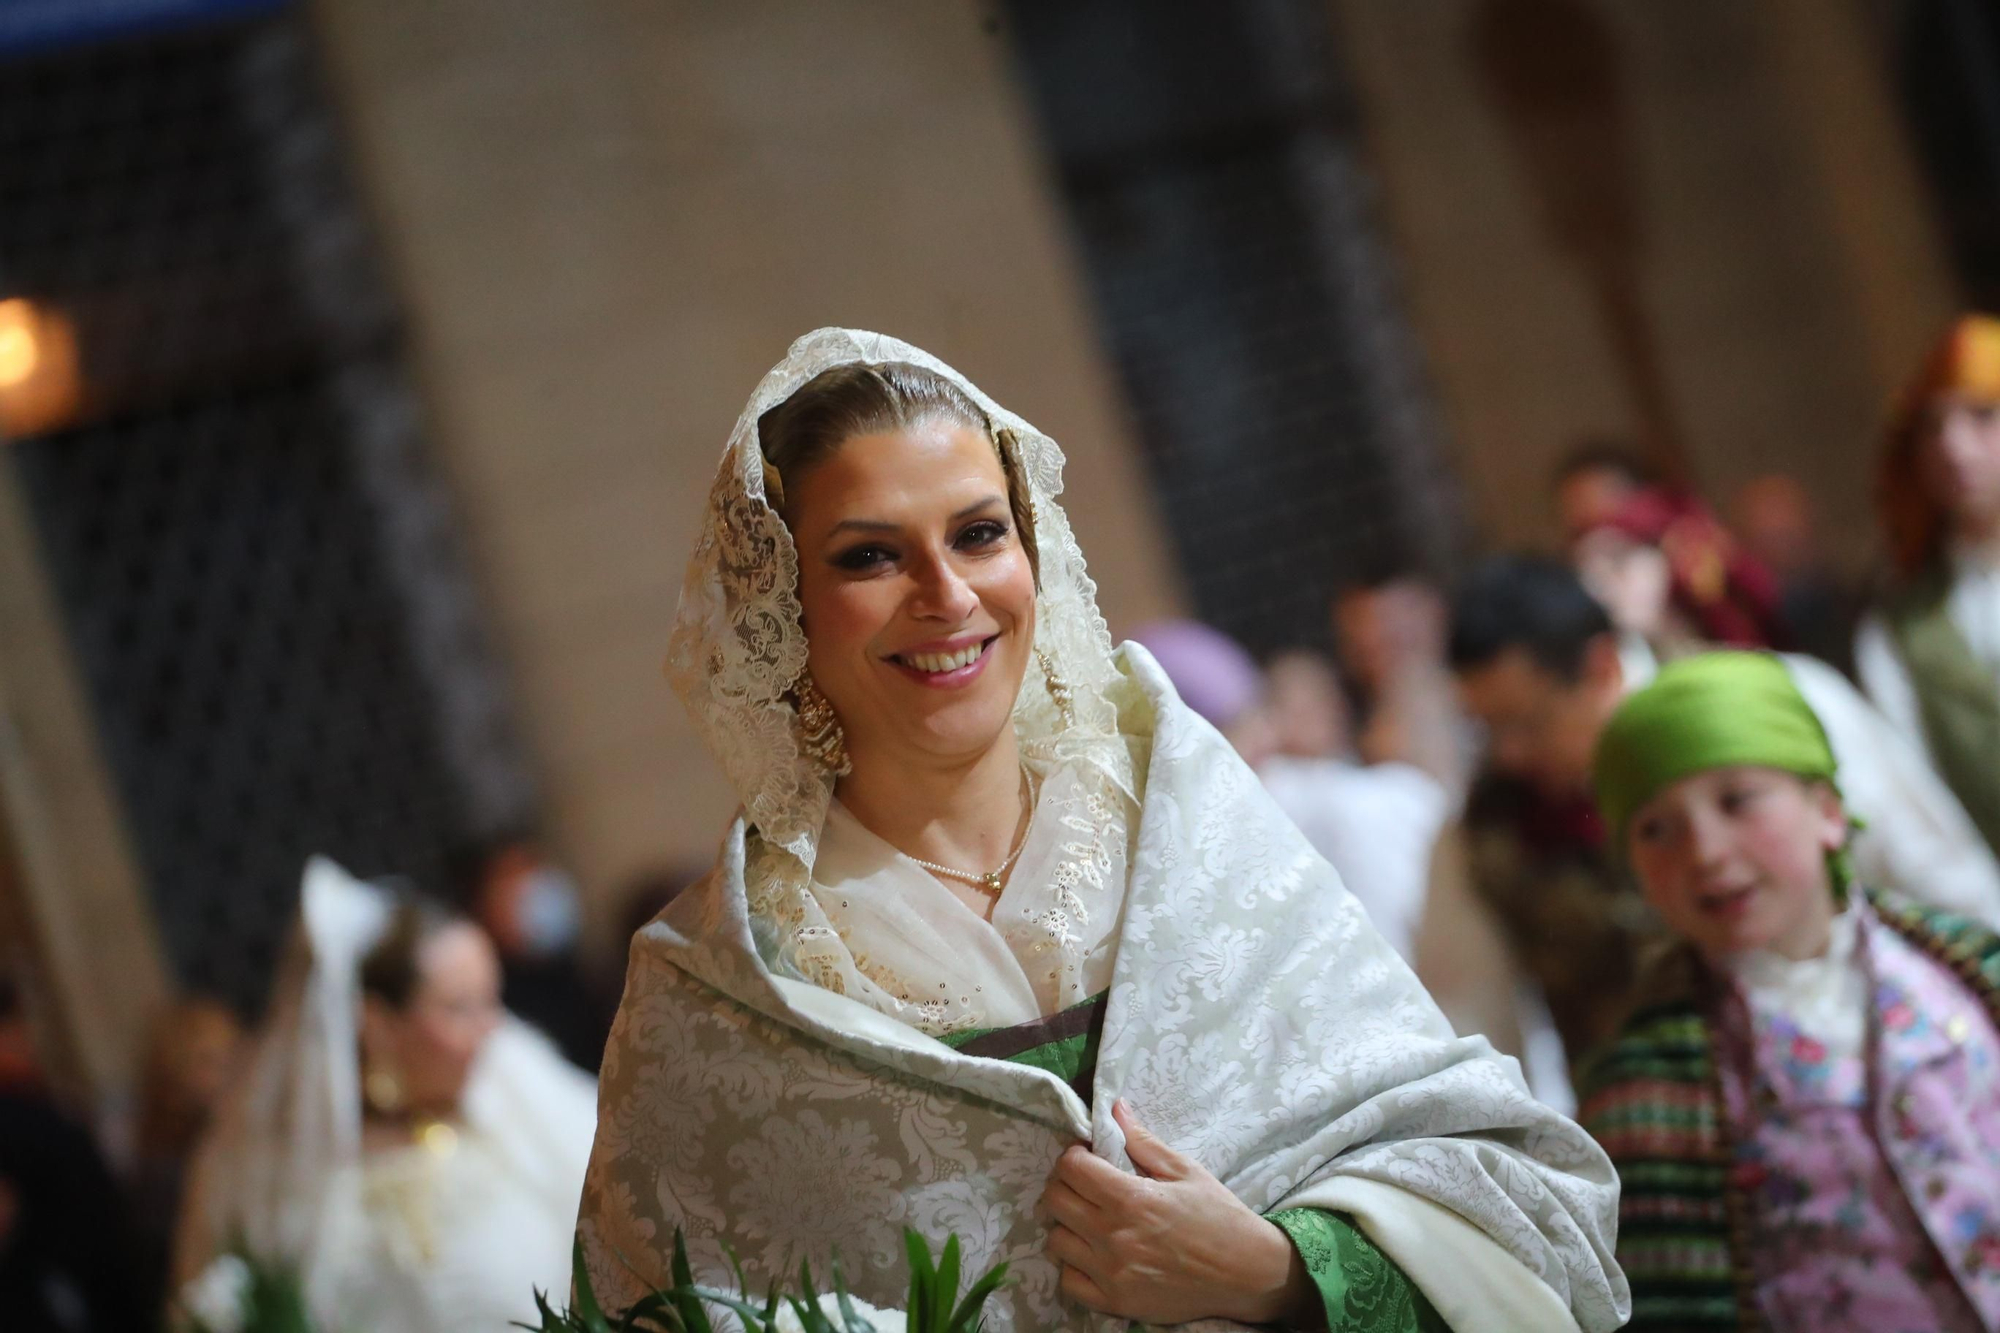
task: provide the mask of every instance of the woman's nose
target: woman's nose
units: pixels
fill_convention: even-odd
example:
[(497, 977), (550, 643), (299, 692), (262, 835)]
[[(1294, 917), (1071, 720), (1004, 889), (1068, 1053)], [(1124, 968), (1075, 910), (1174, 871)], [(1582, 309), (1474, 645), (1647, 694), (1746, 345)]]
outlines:
[(1697, 865), (1705, 867), (1716, 865), (1726, 857), (1730, 849), (1731, 839), (1727, 821), (1717, 816), (1698, 811), (1692, 814), (1688, 822), (1689, 845)]
[(1975, 426), (1954, 416), (1947, 420), (1939, 434), (1938, 447), (1940, 456), (1952, 465), (1961, 465), (1975, 455), (1980, 446), (1980, 440)]
[(978, 605), (978, 595), (949, 558), (940, 557), (927, 562), (918, 574), (918, 591), (913, 601), (915, 610), (920, 614), (955, 623), (968, 618)]

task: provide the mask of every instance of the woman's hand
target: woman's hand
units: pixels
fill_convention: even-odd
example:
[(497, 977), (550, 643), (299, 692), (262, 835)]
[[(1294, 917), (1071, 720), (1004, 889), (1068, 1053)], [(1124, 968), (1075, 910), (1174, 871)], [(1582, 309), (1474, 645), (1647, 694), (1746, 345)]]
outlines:
[(1283, 1231), (1248, 1208), (1204, 1168), (1146, 1131), (1121, 1099), (1112, 1112), (1126, 1136), (1128, 1154), (1142, 1175), (1127, 1174), (1075, 1144), (1063, 1153), (1041, 1200), (1052, 1220), (1048, 1252), (1062, 1267), (1062, 1292), (1093, 1310), (1149, 1324), (1176, 1324), (1214, 1316), (1251, 1324), (1283, 1322), (1322, 1327), (1318, 1296), (1293, 1245)]

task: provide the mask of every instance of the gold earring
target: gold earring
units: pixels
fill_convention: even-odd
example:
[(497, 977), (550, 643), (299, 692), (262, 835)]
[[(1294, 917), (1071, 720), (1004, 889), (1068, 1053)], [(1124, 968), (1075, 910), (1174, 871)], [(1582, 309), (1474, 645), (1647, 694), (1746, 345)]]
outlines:
[(403, 1110), (406, 1104), (406, 1093), (400, 1077), (387, 1066), (371, 1063), (364, 1074), (363, 1091), (364, 1100), (369, 1108), (380, 1115), (394, 1115)]
[(1071, 688), (1055, 669), (1046, 651), (1038, 646), (1036, 655), (1045, 676), (1048, 693), (1058, 709), (1065, 727), (1073, 726), (1075, 722), (1072, 693)]
[(795, 685), (796, 708), (802, 732), (805, 752), (815, 763), (836, 778), (852, 771), (845, 745), (844, 732), (830, 703), (819, 690), (809, 673), (802, 671)]

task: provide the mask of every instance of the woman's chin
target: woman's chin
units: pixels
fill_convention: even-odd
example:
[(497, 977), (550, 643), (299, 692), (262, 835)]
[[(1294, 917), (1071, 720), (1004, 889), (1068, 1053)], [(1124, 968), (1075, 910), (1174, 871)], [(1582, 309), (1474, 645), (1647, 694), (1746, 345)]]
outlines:
[(1011, 709), (1005, 710), (973, 700), (967, 700), (929, 711), (925, 716), (913, 720), (905, 741), (910, 748), (941, 760), (963, 760), (975, 758), (989, 750), (1008, 734), (1011, 726)]

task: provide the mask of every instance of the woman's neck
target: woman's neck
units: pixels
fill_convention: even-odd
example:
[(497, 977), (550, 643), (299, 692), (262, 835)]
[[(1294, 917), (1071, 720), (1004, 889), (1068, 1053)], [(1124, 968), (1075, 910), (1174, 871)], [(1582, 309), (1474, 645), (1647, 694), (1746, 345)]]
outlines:
[(1830, 950), (1832, 939), (1831, 924), (1834, 915), (1830, 911), (1814, 913), (1801, 920), (1777, 937), (1767, 946), (1768, 951), (1791, 962), (1801, 962), (1826, 956)]
[(364, 1150), (373, 1152), (397, 1149), (426, 1141), (426, 1135), (437, 1126), (453, 1126), (458, 1119), (457, 1107), (445, 1107), (435, 1111), (415, 1110), (386, 1115), (370, 1110), (364, 1112), (362, 1129)]
[(1021, 760), (1011, 726), (984, 752), (966, 761), (940, 761), (922, 756), (854, 755), (852, 771), (838, 783), (837, 797), (865, 828), (907, 855), (978, 875), (992, 869), (1009, 857), (1025, 818)]

